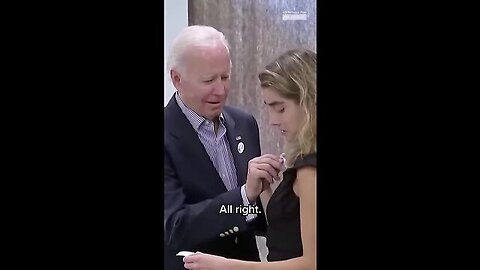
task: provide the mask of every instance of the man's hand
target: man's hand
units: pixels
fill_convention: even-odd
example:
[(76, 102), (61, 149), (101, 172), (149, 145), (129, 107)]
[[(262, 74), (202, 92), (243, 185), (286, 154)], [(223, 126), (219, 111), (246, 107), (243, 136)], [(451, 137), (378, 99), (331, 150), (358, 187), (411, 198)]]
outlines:
[(280, 180), (279, 173), (283, 166), (283, 159), (277, 156), (270, 154), (266, 154), (259, 157), (254, 158), (248, 162), (248, 169), (246, 185), (246, 190), (247, 196), (250, 202), (255, 201), (261, 192), (267, 188), (275, 180)]

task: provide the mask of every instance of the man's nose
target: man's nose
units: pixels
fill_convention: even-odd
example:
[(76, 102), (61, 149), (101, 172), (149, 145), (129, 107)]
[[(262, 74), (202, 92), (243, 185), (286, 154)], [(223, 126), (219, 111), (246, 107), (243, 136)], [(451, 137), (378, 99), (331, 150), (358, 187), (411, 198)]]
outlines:
[(217, 95), (224, 95), (226, 91), (226, 84), (220, 80), (217, 80), (214, 85), (214, 94)]

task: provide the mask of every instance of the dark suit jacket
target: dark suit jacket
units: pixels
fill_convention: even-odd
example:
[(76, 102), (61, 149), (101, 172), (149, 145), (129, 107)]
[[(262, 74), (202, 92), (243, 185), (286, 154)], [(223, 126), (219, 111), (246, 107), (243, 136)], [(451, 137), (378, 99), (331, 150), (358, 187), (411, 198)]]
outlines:
[[(227, 135), (234, 160), (237, 174), (238, 188), (228, 191), (225, 187), (197, 134), (186, 117), (182, 112), (173, 96), (165, 108), (164, 149), (164, 235), (165, 239), (164, 246), (165, 268), (170, 270), (183, 269), (182, 257), (174, 256), (179, 251), (199, 251), (231, 258), (254, 261), (259, 261), (259, 257), (255, 239), (254, 230), (260, 235), (266, 227), (264, 212), (262, 208), (262, 213), (252, 222), (247, 222), (242, 214), (219, 214), (222, 205), (231, 205), (236, 206), (243, 205), (240, 188), (245, 183), (249, 160), (260, 155), (259, 133), (257, 123), (253, 116), (233, 108), (225, 107), (223, 113), (227, 130)], [(239, 153), (237, 145), (240, 141), (244, 143), (245, 149), (243, 153)], [(236, 140), (236, 136), (241, 136), (241, 140)], [(221, 237), (226, 231), (229, 235)], [(256, 204), (261, 206), (260, 199)]]

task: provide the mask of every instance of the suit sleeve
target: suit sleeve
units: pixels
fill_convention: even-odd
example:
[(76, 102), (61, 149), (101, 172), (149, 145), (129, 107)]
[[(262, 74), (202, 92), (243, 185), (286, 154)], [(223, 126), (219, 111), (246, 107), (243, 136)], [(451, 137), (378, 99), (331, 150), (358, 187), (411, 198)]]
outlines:
[(223, 193), (214, 198), (205, 200), (194, 204), (188, 204), (185, 200), (186, 197), (180, 182), (177, 178), (172, 162), (167, 151), (165, 149), (164, 158), (164, 227), (165, 244), (176, 252), (183, 250), (190, 250), (200, 244), (206, 243), (219, 237), (220, 233), (233, 227), (237, 226), (241, 232), (250, 229), (243, 215), (239, 214), (219, 214), (222, 205), (242, 205), (242, 200), (239, 188)]

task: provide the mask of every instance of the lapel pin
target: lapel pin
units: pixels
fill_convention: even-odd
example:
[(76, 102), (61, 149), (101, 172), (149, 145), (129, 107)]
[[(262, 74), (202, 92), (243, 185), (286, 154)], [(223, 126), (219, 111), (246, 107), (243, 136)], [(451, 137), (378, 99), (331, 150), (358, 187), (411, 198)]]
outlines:
[(236, 141), (241, 140), (241, 136), (236, 136), (236, 138), (234, 139), (238, 140)]
[(240, 154), (244, 152), (245, 148), (245, 146), (243, 142), (239, 142), (237, 147), (238, 151)]

